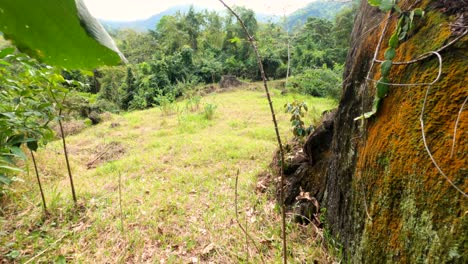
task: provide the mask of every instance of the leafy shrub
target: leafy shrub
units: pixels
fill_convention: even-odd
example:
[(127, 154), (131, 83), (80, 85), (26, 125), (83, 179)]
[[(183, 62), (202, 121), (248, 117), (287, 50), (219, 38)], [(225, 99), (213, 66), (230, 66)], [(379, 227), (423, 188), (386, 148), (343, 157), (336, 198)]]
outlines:
[(206, 119), (211, 120), (214, 118), (215, 111), (217, 107), (216, 105), (209, 103), (205, 105), (203, 115)]
[(176, 107), (174, 102), (175, 100), (174, 96), (171, 94), (167, 94), (169, 95), (160, 95), (158, 96), (154, 99), (159, 108), (160, 108), (163, 115), (166, 116), (173, 114), (176, 112)]
[(311, 126), (310, 126), (306, 128), (304, 123), (305, 122), (301, 119), (304, 118), (305, 114), (308, 110), (308, 108), (305, 102), (293, 101), (295, 102), (289, 103), (288, 103), (284, 106), (285, 108), (286, 113), (291, 113), (291, 117), (290, 121), (292, 125), (292, 129), (293, 133), (296, 138), (303, 138), (307, 136), (313, 131), (313, 127)]
[(186, 97), (187, 102), (186, 103), (186, 108), (193, 112), (199, 109), (202, 97), (199, 95), (190, 95)]
[(333, 99), (338, 100), (341, 94), (342, 74), (342, 66), (335, 65), (334, 69), (329, 69), (325, 65), (321, 68), (311, 69), (306, 69), (302, 73), (291, 78), (291, 80), (289, 83), (292, 87), (292, 89), (298, 92), (318, 97), (328, 97)]

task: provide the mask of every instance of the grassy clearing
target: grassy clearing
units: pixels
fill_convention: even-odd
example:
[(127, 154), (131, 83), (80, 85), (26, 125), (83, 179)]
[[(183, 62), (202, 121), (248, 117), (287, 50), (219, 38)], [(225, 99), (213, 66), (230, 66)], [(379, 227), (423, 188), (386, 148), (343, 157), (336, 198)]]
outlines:
[[(12, 194), (4, 198), (0, 220), (0, 262), (24, 262), (45, 251), (31, 262), (50, 262), (62, 257), (73, 263), (188, 263), (197, 261), (208, 263), (260, 263), (260, 256), (251, 244), (246, 245), (246, 239), (235, 222), (234, 201), (235, 172), (240, 171), (238, 192), (240, 216), (250, 233), (257, 240), (267, 263), (281, 263), (280, 218), (271, 194), (255, 195), (256, 176), (267, 169), (275, 149), (276, 140), (266, 99), (259, 87), (250, 86), (250, 88), (206, 95), (202, 100), (200, 110), (193, 112), (185, 108), (186, 102), (178, 102), (173, 115), (165, 115), (157, 108), (114, 116), (110, 120), (68, 138), (71, 160), (80, 207), (74, 210), (61, 147), (58, 140), (36, 155), (45, 187), (50, 216), (43, 218), (40, 203), (40, 198), (32, 172), (21, 176), (26, 182), (15, 184)], [(304, 227), (289, 223), (291, 261), (296, 263), (325, 262), (330, 260), (321, 245), (313, 226)], [(316, 120), (322, 111), (333, 107), (333, 101), (296, 95), (280, 95), (280, 91), (273, 90), (273, 98), (279, 121), (281, 133), (285, 139), (291, 137), (289, 118), (283, 111), (283, 105), (295, 99), (307, 101), (310, 109), (306, 117), (306, 124)], [(208, 120), (203, 113), (204, 104), (216, 105), (213, 118)], [(121, 177), (123, 222), (122, 227), (119, 206), (119, 176)]]

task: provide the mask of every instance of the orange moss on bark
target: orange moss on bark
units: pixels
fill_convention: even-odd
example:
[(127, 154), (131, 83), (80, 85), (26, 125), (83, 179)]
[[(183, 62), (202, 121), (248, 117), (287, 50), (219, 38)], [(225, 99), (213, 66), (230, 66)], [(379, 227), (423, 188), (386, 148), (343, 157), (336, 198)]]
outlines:
[[(409, 226), (421, 224), (429, 237), (438, 237), (441, 241), (451, 235), (444, 231), (448, 226), (462, 231), (464, 214), (468, 209), (467, 199), (451, 186), (435, 167), (424, 148), (419, 119), (427, 86), (391, 87), (389, 95), (384, 100), (378, 113), (369, 123), (365, 139), (358, 150), (359, 155), (355, 175), (362, 175), (353, 182), (353, 188), (358, 194), (362, 185), (367, 196), (356, 195), (357, 199), (366, 199), (369, 214), (372, 220), (367, 220), (362, 238), (363, 254), (374, 259), (379, 256), (368, 254), (381, 253), (380, 258), (404, 263), (414, 261), (416, 248), (422, 248), (417, 254), (429, 256), (436, 250), (447, 251), (451, 248), (441, 249), (430, 241), (428, 245), (418, 245), (408, 249), (407, 243), (408, 237), (415, 239), (422, 234), (405, 231)], [(468, 148), (466, 140), (468, 121), (467, 108), (460, 117), (454, 158), (450, 157), (455, 122), (462, 103), (468, 95), (466, 71), (468, 64), (466, 57), (467, 38), (465, 37), (455, 46), (441, 53), (443, 57), (443, 73), (440, 80), (431, 87), (424, 117), (426, 139), (435, 159), (446, 174), (464, 193), (468, 192), (467, 159)], [(450, 19), (435, 9), (427, 13), (425, 18), (418, 22), (408, 40), (402, 43), (397, 50), (397, 56), (394, 61), (409, 61), (422, 54), (439, 49), (453, 38), (449, 25)], [(410, 65), (394, 66), (390, 74), (391, 81), (395, 83), (431, 83), (438, 75), (438, 62), (436, 56)], [(397, 23), (395, 18), (390, 25), (380, 51), (381, 57), (387, 47), (388, 39)], [(453, 237), (453, 243), (458, 243), (466, 234), (466, 230)], [(367, 38), (366, 42), (376, 44), (378, 35)], [(415, 221), (419, 217), (430, 219), (423, 223)], [(378, 79), (379, 73), (375, 70), (372, 79)], [(425, 8), (432, 1), (424, 1), (422, 7)], [(373, 86), (369, 86), (369, 93), (374, 94)]]

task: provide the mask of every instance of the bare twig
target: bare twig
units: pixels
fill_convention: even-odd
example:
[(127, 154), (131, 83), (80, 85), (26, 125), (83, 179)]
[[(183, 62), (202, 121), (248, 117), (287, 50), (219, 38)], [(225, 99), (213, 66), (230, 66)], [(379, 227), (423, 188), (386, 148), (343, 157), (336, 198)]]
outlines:
[[(292, 212), (288, 212), (287, 215), (293, 216), (297, 216), (303, 218), (308, 221), (315, 228), (317, 235), (318, 235), (322, 238), (320, 239), (324, 239), (323, 234), (324, 233), (320, 232), (320, 228), (309, 218), (303, 215)], [(315, 219), (315, 214), (314, 217)]]
[(280, 175), (281, 180), (280, 185), (280, 199), (282, 215), (282, 229), (283, 251), (283, 263), (287, 264), (287, 249), (286, 226), (286, 208), (284, 202), (284, 184), (285, 186), (284, 167), (285, 162), (284, 159), (284, 153), (275, 113), (273, 105), (269, 91), (267, 80), (262, 61), (261, 57), (253, 37), (249, 32), (245, 24), (238, 14), (231, 8), (222, 0), (219, 0), (237, 19), (245, 32), (251, 45), (255, 52), (259, 69), (262, 77), (265, 91), (269, 105), (271, 113), (277, 140), (279, 148), (279, 153), (281, 158)]
[(42, 255), (48, 251), (52, 249), (53, 245), (54, 246), (66, 237), (70, 233), (67, 233), (55, 241), (51, 244), (50, 243), (49, 247), (40, 252), (30, 259), (27, 261), (23, 263), (26, 264), (33, 262), (34, 260)]
[(92, 167), (97, 160), (98, 160), (109, 151), (112, 146), (113, 145), (110, 145), (108, 146), (91, 161), (87, 163), (87, 165), (88, 169)]
[(35, 157), (32, 150), (30, 150), (30, 152), (32, 159), (38, 184), (39, 187), (42, 200), (43, 207), (45, 215), (46, 213), (47, 215), (47, 209), (44, 192), (42, 186), (40, 179), (38, 170), (37, 165), (35, 158)]
[(438, 171), (450, 184), (453, 187), (459, 192), (468, 199), (468, 195), (464, 192), (451, 181), (448, 177), (442, 170), (437, 163), (430, 150), (427, 143), (426, 139), (424, 121), (424, 114), (426, 107), (427, 100), (431, 85), (429, 85), (426, 91), (425, 97), (424, 99), (420, 117), (421, 130), (424, 146), (432, 162), (437, 169)]
[(121, 179), (121, 174), (119, 170), (119, 199), (120, 215), (121, 229), (122, 233), (125, 233), (124, 226), (123, 214), (122, 199), (122, 189), (121, 184), (122, 186)]
[(62, 110), (60, 107), (59, 114), (59, 118), (58, 120), (61, 134), (64, 152), (67, 168), (70, 182), (71, 186), (73, 200), (75, 204), (77, 204), (77, 200), (75, 191), (73, 179), (72, 175), (71, 168), (69, 161), (67, 148), (64, 131), (63, 126), (61, 120), (62, 114)]
[(67, 94), (65, 94), (63, 98), (61, 103), (59, 103), (54, 93), (50, 88), (49, 91), (52, 98), (55, 102), (59, 108), (59, 111), (58, 115), (59, 115), (58, 121), (61, 134), (64, 151), (68, 173), (69, 178), (71, 186), (73, 200), (76, 206), (77, 200), (74, 185), (71, 169), (71, 167), (69, 161), (67, 148), (64, 131), (61, 119), (62, 119), (62, 107), (66, 99)]
[(457, 133), (457, 129), (460, 118), (463, 111), (464, 107), (468, 100), (468, 97), (466, 97), (459, 111), (455, 124), (454, 128), (453, 141), (451, 151), (450, 158), (453, 158), (456, 141)]
[(238, 225), (248, 239), (250, 239), (252, 243), (256, 249), (260, 256), (262, 263), (265, 263), (262, 252), (260, 250), (255, 241), (250, 235), (247, 231), (242, 225), (239, 219), (238, 206), (238, 186), (239, 168), (237, 171), (235, 182), (235, 207), (236, 221)]

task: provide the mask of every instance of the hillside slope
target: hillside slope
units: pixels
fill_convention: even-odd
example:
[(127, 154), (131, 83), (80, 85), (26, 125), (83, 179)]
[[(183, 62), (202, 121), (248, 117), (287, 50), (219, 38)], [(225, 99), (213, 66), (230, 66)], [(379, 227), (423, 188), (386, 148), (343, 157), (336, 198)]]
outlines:
[(305, 7), (298, 10), (287, 16), (288, 26), (289, 29), (303, 25), (307, 20), (307, 18), (312, 17), (332, 20), (336, 15), (344, 9), (351, 6), (353, 4), (350, 2), (345, 2), (343, 3), (339, 2), (317, 1), (318, 2), (313, 2), (309, 4)]

